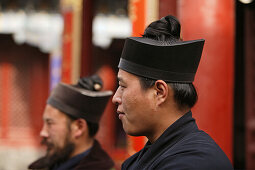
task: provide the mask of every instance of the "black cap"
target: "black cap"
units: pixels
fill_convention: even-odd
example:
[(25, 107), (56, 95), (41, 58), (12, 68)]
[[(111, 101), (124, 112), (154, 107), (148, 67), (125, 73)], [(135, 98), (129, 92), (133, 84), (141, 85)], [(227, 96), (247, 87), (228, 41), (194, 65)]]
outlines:
[(82, 118), (90, 122), (98, 123), (109, 99), (112, 94), (112, 91), (99, 91), (103, 84), (99, 82), (102, 80), (98, 81), (98, 76), (91, 77), (86, 77), (79, 80), (78, 84), (75, 85), (71, 85), (63, 83), (59, 83), (52, 91), (50, 96), (47, 101), (47, 103), (56, 108), (62, 112), (72, 117), (77, 118)]
[(189, 41), (180, 41), (169, 44), (165, 42), (141, 37), (130, 37), (126, 39), (118, 67), (123, 70), (136, 75), (153, 79), (157, 80), (159, 79), (163, 80), (167, 82), (177, 82), (188, 83), (193, 82), (199, 63), (202, 53), (204, 42), (206, 40), (202, 39)]

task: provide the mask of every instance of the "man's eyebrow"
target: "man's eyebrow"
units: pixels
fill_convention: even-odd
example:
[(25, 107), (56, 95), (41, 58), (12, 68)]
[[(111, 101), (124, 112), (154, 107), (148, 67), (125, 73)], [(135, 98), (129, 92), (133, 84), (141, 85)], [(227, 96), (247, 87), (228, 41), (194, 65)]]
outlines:
[(50, 122), (54, 120), (50, 118), (44, 118), (43, 120), (46, 122)]

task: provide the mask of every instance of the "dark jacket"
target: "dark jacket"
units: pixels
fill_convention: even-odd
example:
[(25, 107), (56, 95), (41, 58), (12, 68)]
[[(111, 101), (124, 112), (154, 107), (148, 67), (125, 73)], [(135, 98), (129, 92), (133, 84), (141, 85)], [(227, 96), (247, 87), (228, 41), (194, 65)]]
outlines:
[(128, 169), (129, 170), (135, 169), (139, 170), (146, 169), (146, 170), (150, 169), (185, 170), (183, 169), (192, 170), (228, 170), (233, 168), (229, 160), (225, 154), (209, 135), (202, 131), (198, 129), (194, 119), (192, 117), (192, 113), (188, 112), (182, 117), (174, 123), (152, 144), (149, 142), (147, 142), (144, 148), (140, 151), (129, 158), (122, 164), (122, 169), (124, 170)]
[[(59, 168), (62, 170), (85, 170), (109, 170), (113, 168), (114, 168), (114, 163), (112, 159), (109, 156), (101, 147), (98, 141), (96, 140), (95, 140), (93, 145), (88, 154), (81, 159), (78, 163), (74, 165), (71, 162), (72, 166), (70, 167), (69, 165), (68, 168), (61, 168), (67, 166), (56, 167), (54, 168), (59, 169)], [(49, 169), (46, 167), (42, 167), (39, 163), (38, 165), (39, 160), (34, 162), (29, 166), (29, 169)]]
[(114, 168), (114, 163), (112, 159), (110, 157), (101, 147), (99, 143), (95, 140), (94, 144), (89, 154), (83, 158), (81, 162), (73, 169), (76, 170), (108, 170)]

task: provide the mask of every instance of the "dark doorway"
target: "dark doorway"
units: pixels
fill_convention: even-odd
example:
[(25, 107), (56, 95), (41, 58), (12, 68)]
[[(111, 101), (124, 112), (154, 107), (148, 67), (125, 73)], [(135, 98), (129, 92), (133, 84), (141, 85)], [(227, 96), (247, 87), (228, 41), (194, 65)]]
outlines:
[(255, 167), (254, 161), (255, 161), (255, 107), (255, 93), (254, 89), (255, 85), (255, 33), (255, 2), (246, 5), (236, 0), (236, 29), (235, 68), (235, 85), (234, 112), (234, 169), (254, 169)]

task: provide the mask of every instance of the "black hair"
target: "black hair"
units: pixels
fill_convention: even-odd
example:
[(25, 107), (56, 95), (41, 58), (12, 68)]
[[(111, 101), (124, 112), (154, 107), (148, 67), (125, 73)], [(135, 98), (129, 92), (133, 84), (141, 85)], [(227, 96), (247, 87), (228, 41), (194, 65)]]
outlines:
[[(172, 42), (183, 41), (180, 37), (181, 26), (178, 20), (173, 16), (169, 15), (165, 17), (164, 17), (159, 20), (153, 22), (145, 29), (143, 37), (153, 39), (164, 42), (164, 43), (169, 44), (174, 43)], [(174, 99), (180, 109), (185, 107), (192, 108), (195, 104), (196, 103), (198, 98), (196, 90), (193, 84), (191, 83), (166, 82), (173, 89), (174, 93)], [(139, 76), (138, 76), (142, 87), (143, 89), (147, 89), (152, 87), (155, 83), (156, 80)]]
[(164, 17), (159, 20), (153, 22), (145, 29), (143, 37), (147, 37), (148, 38), (166, 42), (167, 43), (172, 44), (170, 43), (176, 42), (181, 40), (180, 37), (181, 26), (179, 22), (174, 16), (169, 15), (165, 17)]
[(87, 121), (87, 123), (89, 131), (89, 135), (90, 137), (94, 137), (98, 131), (99, 127), (99, 124), (97, 123), (95, 123)]
[[(89, 133), (89, 137), (91, 137), (91, 138), (95, 136), (99, 129), (99, 125), (98, 123), (94, 123), (86, 120), (84, 119), (87, 123)], [(67, 114), (67, 115), (70, 119), (70, 121), (73, 121), (78, 119), (80, 118), (77, 118)], [(72, 122), (68, 122), (67, 126), (68, 126), (69, 129), (70, 127), (70, 123)]]
[[(74, 87), (82, 88), (87, 90), (94, 91), (98, 91), (102, 89), (103, 83), (101, 79), (98, 75), (95, 74), (89, 77), (83, 77), (78, 80), (77, 84), (74, 85)], [(87, 119), (84, 119), (87, 123), (89, 134), (89, 135), (91, 138), (95, 136), (98, 131), (99, 127), (99, 125), (98, 123), (94, 123), (86, 120)], [(79, 118), (73, 117), (75, 116), (67, 115), (69, 116), (71, 120), (76, 120)], [(97, 89), (95, 86), (95, 84), (99, 85)]]

